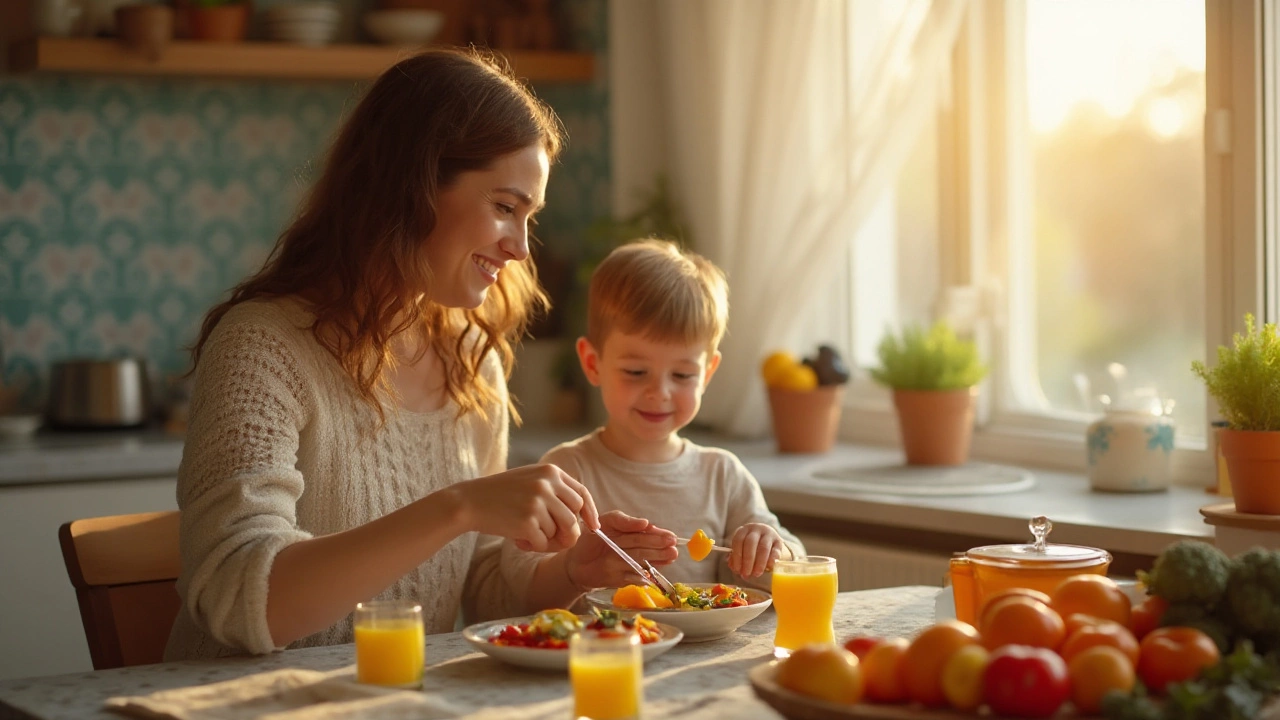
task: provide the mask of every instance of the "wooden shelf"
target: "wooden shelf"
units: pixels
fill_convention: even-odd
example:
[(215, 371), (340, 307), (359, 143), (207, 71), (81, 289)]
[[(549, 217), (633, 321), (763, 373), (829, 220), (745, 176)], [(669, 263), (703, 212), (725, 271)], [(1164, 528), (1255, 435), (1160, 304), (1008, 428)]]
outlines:
[[(40, 37), (11, 43), (9, 68), (14, 72), (58, 72), (126, 75), (160, 75), (305, 79), (368, 79), (376, 76), (399, 60), (411, 54), (412, 50), (371, 45), (338, 45), (312, 47), (283, 43), (251, 41), (230, 44), (184, 41), (175, 41), (166, 47), (159, 60), (153, 61), (113, 39)], [(594, 78), (594, 55), (568, 52), (504, 52), (518, 76), (533, 82), (585, 82)]]

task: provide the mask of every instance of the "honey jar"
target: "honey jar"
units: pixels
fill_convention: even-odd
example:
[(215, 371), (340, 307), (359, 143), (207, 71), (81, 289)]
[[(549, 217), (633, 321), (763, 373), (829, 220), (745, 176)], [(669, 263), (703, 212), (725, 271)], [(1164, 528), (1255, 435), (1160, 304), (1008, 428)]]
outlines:
[(1028, 588), (1051, 594), (1062, 580), (1077, 574), (1094, 574), (1105, 575), (1112, 559), (1107, 551), (1094, 547), (1048, 543), (1046, 539), (1053, 524), (1043, 515), (1031, 519), (1029, 525), (1033, 538), (1032, 544), (1009, 544), (978, 547), (956, 555), (950, 561), (949, 576), (954, 598), (957, 619), (976, 626), (978, 612), (989, 597), (1003, 590), (1013, 588)]

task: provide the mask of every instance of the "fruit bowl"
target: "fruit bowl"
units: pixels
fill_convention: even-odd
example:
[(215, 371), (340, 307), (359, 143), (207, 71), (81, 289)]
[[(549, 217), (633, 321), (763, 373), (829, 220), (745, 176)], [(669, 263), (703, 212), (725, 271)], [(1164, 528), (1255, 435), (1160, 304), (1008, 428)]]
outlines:
[[(617, 588), (603, 588), (587, 593), (586, 598), (589, 605), (603, 609), (614, 610), (625, 616), (631, 616), (638, 612), (655, 621), (673, 626), (684, 632), (684, 642), (702, 642), (726, 637), (758, 616), (771, 605), (772, 599), (768, 592), (751, 588), (743, 588), (749, 604), (742, 606), (700, 610), (652, 609), (639, 610), (614, 606), (611, 600)], [(714, 587), (717, 583), (686, 583), (690, 587), (704, 590)]]

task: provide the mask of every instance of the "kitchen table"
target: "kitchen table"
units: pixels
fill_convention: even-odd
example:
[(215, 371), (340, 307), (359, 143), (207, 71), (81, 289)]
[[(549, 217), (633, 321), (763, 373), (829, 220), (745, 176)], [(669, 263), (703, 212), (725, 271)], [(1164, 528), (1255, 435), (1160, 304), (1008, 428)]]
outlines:
[[(326, 671), (353, 665), (353, 645), (283, 651), (264, 656), (170, 663), (68, 675), (0, 681), (0, 719), (49, 720), (122, 717), (102, 709), (103, 700), (113, 696), (146, 694), (164, 689), (199, 685), (281, 668), (299, 668)], [(747, 679), (749, 669), (771, 659), (775, 614), (769, 610), (728, 637), (706, 643), (683, 643), (645, 665), (645, 717), (690, 720), (733, 717), (737, 720), (779, 717), (766, 705), (755, 698)], [(474, 650), (458, 632), (427, 637), (427, 666), (423, 691), (448, 703), (473, 720), (504, 718), (564, 720), (571, 716), (572, 699), (566, 673), (527, 670), (507, 665)], [(841, 593), (836, 604), (835, 628), (838, 639), (857, 634), (908, 637), (934, 621), (937, 587), (916, 586)]]

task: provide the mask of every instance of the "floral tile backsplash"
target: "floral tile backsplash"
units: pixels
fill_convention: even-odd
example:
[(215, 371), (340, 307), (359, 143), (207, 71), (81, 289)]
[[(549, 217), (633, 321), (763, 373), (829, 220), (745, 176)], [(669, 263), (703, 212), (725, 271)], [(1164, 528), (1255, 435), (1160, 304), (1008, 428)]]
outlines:
[[(0, 381), (20, 391), (20, 409), (36, 411), (43, 401), (50, 363), (65, 358), (136, 354), (148, 359), (154, 380), (189, 370), (188, 347), (207, 308), (246, 274), (258, 268), (292, 214), (345, 111), (357, 100), (362, 86), (346, 82), (241, 81), (183, 78), (148, 79), (43, 75), (0, 77), (0, 359)], [(545, 240), (572, 244), (589, 222), (609, 209), (608, 89), (598, 85), (547, 85), (535, 90), (557, 109), (569, 130), (571, 144), (552, 176), (538, 234)], [(603, 46), (603, 2), (574, 4), (596, 33), (588, 41)]]

